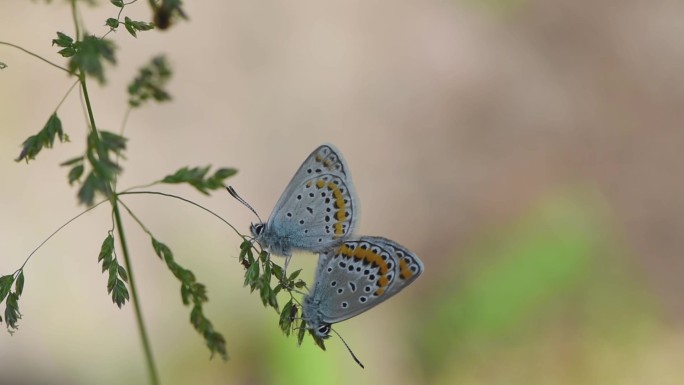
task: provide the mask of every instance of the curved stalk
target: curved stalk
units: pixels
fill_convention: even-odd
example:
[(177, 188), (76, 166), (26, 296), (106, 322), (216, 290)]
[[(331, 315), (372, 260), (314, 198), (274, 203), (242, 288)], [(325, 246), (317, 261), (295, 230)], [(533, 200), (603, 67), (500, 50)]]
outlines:
[[(138, 329), (139, 329), (141, 341), (143, 345), (148, 371), (150, 384), (155, 385), (159, 385), (159, 380), (155, 363), (153, 357), (151, 347), (142, 316), (133, 273), (128, 249), (123, 228), (116, 195), (109, 197), (115, 217), (116, 225), (118, 236), (121, 246), (125, 264), (128, 274), (131, 297), (131, 301), (134, 307)], [(85, 74), (81, 72), (79, 78), (85, 101), (88, 117), (90, 122), (91, 128), (95, 133), (95, 141), (99, 142), (96, 125), (92, 108), (88, 93)], [(111, 193), (111, 185), (109, 189)], [(97, 143), (98, 148), (100, 143)]]

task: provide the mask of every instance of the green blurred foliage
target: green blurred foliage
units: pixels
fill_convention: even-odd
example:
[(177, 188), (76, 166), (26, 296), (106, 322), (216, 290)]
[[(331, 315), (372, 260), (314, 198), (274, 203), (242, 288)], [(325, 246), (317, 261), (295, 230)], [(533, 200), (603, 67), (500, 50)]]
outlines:
[(603, 384), (609, 378), (613, 378), (627, 361), (615, 368), (607, 368), (601, 364), (604, 355), (617, 355), (620, 360), (635, 359), (640, 343), (654, 330), (655, 320), (651, 306), (652, 301), (639, 285), (624, 253), (619, 247), (604, 216), (604, 207), (598, 197), (586, 191), (560, 191), (544, 199), (520, 220), (483, 239), (469, 254), (467, 267), (451, 265), (440, 282), (434, 285), (434, 293), (424, 311), (423, 324), (415, 325), (417, 332), (414, 343), (425, 381), (432, 383), (543, 384)]

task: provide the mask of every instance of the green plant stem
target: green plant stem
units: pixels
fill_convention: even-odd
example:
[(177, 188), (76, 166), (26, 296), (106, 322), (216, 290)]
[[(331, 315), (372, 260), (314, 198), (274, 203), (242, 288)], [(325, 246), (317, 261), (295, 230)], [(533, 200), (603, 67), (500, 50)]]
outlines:
[(151, 348), (142, 315), (137, 294), (137, 290), (135, 282), (126, 241), (123, 229), (120, 212), (117, 201), (114, 199), (112, 202), (118, 236), (121, 246), (126, 269), (128, 273), (128, 277), (131, 295), (131, 301), (134, 307), (138, 327), (145, 354), (148, 370), (150, 384), (159, 385), (159, 380), (156, 367), (154, 361)]
[[(83, 97), (85, 100), (87, 111), (88, 116), (91, 127), (92, 130), (97, 134), (97, 130), (95, 122), (92, 108), (89, 97), (85, 73), (81, 72), (79, 74), (79, 81), (81, 85), (81, 88), (83, 92)], [(98, 147), (99, 145), (99, 136), (100, 135), (95, 135), (95, 139), (97, 142)]]
[(72, 0), (71, 2), (71, 6), (72, 16), (75, 26), (75, 37), (78, 42), (80, 39), (80, 31), (79, 24), (77, 16), (77, 9), (76, 0)]
[[(131, 301), (134, 307), (138, 327), (140, 334), (141, 341), (143, 345), (148, 371), (150, 384), (155, 385), (159, 385), (159, 380), (155, 363), (153, 357), (151, 348), (139, 304), (135, 282), (124, 232), (116, 195), (111, 195), (109, 198), (114, 214), (118, 236), (121, 246), (125, 264), (128, 274), (131, 296)], [(95, 133), (95, 139), (99, 148), (99, 140), (96, 126), (87, 88), (87, 84), (85, 74), (81, 71), (79, 77), (89, 119), (91, 128)], [(108, 186), (110, 191), (112, 186)]]

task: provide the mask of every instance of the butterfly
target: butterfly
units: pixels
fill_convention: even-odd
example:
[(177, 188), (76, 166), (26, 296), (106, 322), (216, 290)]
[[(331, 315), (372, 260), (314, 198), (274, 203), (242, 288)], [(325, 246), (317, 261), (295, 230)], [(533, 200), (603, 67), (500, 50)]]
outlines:
[(425, 270), (422, 261), (412, 252), (395, 242), (386, 238), (371, 236), (363, 236), (357, 239), (346, 240), (338, 247), (322, 252), (320, 256), (313, 287), (302, 303), (303, 320), (316, 337), (324, 339), (329, 337), (331, 325), (354, 317), (378, 305), (393, 296), (412, 283)]
[(250, 231), (256, 242), (264, 249), (274, 254), (286, 257), (286, 266), (294, 250), (302, 250), (319, 253), (337, 246), (351, 235), (357, 221), (358, 204), (348, 167), (340, 153), (333, 145), (326, 144), (320, 146), (310, 154), (295, 173), (276, 204), (267, 222), (261, 221), (250, 226)]

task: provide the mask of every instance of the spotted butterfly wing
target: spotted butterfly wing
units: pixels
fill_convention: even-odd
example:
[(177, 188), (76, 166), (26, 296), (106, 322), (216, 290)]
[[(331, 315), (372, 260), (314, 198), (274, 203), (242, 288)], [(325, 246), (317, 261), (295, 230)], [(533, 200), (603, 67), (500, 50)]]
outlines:
[(315, 304), (308, 306), (307, 312), (317, 311), (319, 314), (305, 314), (305, 318), (321, 321), (328, 324), (335, 323), (351, 318), (385, 301), (413, 282), (424, 270), (423, 264), (417, 256), (402, 246), (386, 238), (365, 236), (357, 240), (347, 240), (336, 249), (327, 251), (321, 254), (313, 290), (305, 300), (305, 304)]
[(329, 144), (318, 147), (303, 163), (295, 174), (278, 201), (259, 239), (267, 248), (279, 254), (288, 255), (289, 249), (302, 249), (317, 252), (327, 249), (340, 243), (352, 233), (357, 217), (358, 206), (348, 167), (336, 148)]

